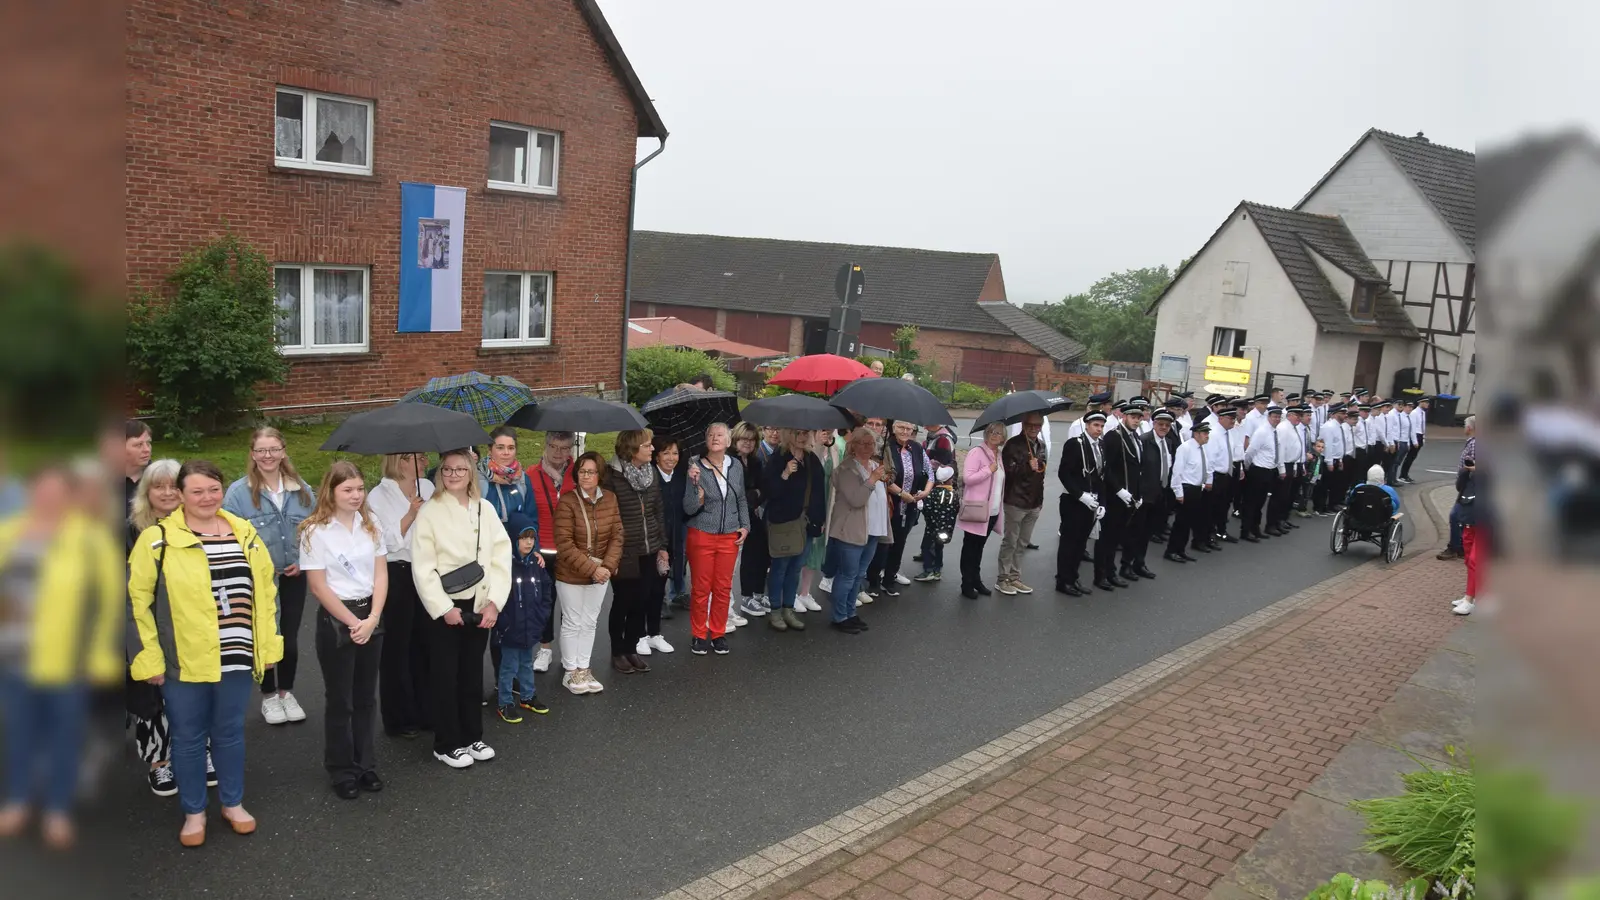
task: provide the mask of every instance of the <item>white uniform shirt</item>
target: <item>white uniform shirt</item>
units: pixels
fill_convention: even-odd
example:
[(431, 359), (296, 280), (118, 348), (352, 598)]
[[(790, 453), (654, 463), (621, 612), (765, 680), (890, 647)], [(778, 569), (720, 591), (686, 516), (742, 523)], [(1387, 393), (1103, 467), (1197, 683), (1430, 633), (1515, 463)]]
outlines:
[(1218, 423), (1212, 427), (1210, 438), (1205, 448), (1207, 458), (1211, 465), (1213, 472), (1226, 475), (1231, 473), (1232, 464), (1244, 460), (1244, 441), (1241, 427), (1237, 425), (1225, 429)]
[[(400, 523), (409, 510), (409, 499), (394, 479), (385, 478), (368, 494), (368, 504), (380, 527), (387, 559), (393, 561), (408, 562), (412, 561), (411, 550), (416, 521), (404, 534), (400, 530)], [(417, 485), (424, 502), (433, 496), (434, 487), (428, 479), (418, 479)]]
[(374, 577), (378, 560), (383, 554), (379, 543), (373, 539), (358, 517), (352, 532), (336, 519), (308, 530), (302, 541), (300, 566), (303, 571), (324, 571), (329, 588), (341, 601), (354, 601), (371, 597), (374, 589)]
[(1177, 416), (1174, 424), (1177, 428), (1180, 436), (1180, 440), (1186, 441), (1191, 439), (1192, 435), (1193, 419), (1190, 412), (1186, 411)]
[(1354, 456), (1357, 446), (1355, 442), (1354, 428), (1347, 418), (1344, 423), (1339, 423), (1335, 418), (1334, 422), (1342, 429), (1344, 444), (1344, 456), (1348, 458)]
[(1246, 459), (1250, 466), (1273, 469), (1281, 473), (1285, 471), (1284, 465), (1289, 459), (1286, 447), (1282, 446), (1282, 438), (1272, 427), (1269, 420), (1264, 419), (1250, 437), (1250, 445)]
[(1330, 461), (1341, 459), (1348, 454), (1344, 427), (1335, 419), (1330, 419), (1321, 425), (1318, 432), (1320, 438), (1324, 444), (1324, 457)]
[(1372, 414), (1366, 419), (1369, 441), (1373, 444), (1382, 446), (1394, 443), (1389, 428), (1388, 413), (1382, 414)]
[(1394, 426), (1397, 443), (1411, 444), (1412, 419), (1409, 413), (1395, 409), (1391, 414), (1392, 420)]
[(1286, 421), (1281, 421), (1277, 427), (1282, 463), (1304, 463), (1304, 451), (1298, 434), (1297, 427)]
[(1358, 417), (1351, 425), (1353, 437), (1353, 446), (1359, 450), (1364, 450), (1370, 447), (1372, 440), (1372, 433), (1369, 425), (1370, 417)]
[(1319, 434), (1328, 417), (1326, 404), (1319, 403), (1311, 407), (1310, 422), (1310, 427)]
[(1295, 458), (1297, 462), (1306, 462), (1305, 454), (1313, 452), (1315, 438), (1306, 422), (1302, 422), (1292, 426), (1300, 443), (1301, 449), (1301, 454)]
[(1421, 438), (1425, 437), (1426, 427), (1426, 413), (1428, 412), (1419, 406), (1411, 410), (1412, 431), (1415, 436)]
[(1173, 462), (1171, 477), (1171, 487), (1176, 497), (1183, 497), (1183, 485), (1203, 486), (1212, 483), (1213, 473), (1210, 464), (1210, 450), (1202, 447), (1195, 440), (1191, 439), (1180, 445)]

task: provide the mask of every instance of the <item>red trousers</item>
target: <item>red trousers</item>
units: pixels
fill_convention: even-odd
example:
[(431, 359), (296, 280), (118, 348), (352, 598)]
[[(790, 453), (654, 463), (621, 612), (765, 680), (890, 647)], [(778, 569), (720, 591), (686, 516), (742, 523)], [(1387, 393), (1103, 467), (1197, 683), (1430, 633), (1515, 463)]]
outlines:
[(1475, 525), (1465, 525), (1462, 532), (1462, 546), (1467, 572), (1467, 576), (1465, 592), (1467, 596), (1477, 599), (1481, 580), (1480, 573), (1480, 558), (1485, 549), (1483, 537)]
[(687, 557), (691, 572), (690, 614), (692, 635), (700, 640), (725, 636), (734, 570), (739, 551), (738, 533), (712, 534), (690, 527), (687, 532)]

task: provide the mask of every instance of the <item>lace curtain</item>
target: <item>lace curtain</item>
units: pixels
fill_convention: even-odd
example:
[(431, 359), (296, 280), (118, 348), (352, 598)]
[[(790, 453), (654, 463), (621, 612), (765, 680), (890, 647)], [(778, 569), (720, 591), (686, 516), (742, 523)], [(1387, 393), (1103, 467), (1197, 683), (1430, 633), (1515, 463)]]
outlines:
[(339, 345), (360, 344), (365, 340), (364, 317), (364, 272), (357, 270), (328, 270), (318, 269), (313, 276), (314, 324), (315, 341), (317, 345)]
[(485, 276), (485, 292), (483, 322), (483, 339), (488, 340), (512, 340), (520, 338), (521, 277), (517, 275), (489, 274)]
[(279, 93), (276, 98), (275, 133), (275, 151), (278, 158), (301, 159), (303, 155), (303, 97), (297, 94)]
[(297, 269), (276, 269), (275, 280), (279, 318), (277, 324), (277, 340), (280, 345), (289, 346), (297, 346), (303, 343), (301, 332), (301, 308), (299, 296), (301, 291), (301, 272)]
[(364, 105), (318, 98), (315, 136), (316, 158), (320, 161), (364, 166), (367, 161), (366, 143), (368, 110)]

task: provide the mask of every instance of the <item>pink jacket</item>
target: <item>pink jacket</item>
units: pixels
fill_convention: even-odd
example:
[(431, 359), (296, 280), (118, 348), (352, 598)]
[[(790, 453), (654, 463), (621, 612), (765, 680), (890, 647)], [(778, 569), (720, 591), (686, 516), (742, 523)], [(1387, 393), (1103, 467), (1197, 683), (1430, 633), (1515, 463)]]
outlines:
[[(993, 478), (1003, 478), (1004, 467), (991, 474), (989, 468), (997, 457), (985, 444), (980, 444), (967, 452), (963, 468), (964, 485), (962, 495), (963, 502), (976, 501), (988, 505), (993, 485)], [(986, 523), (962, 521), (958, 519), (957, 526), (962, 531), (981, 536), (986, 533)], [(1003, 523), (996, 522), (996, 530), (1003, 528)]]

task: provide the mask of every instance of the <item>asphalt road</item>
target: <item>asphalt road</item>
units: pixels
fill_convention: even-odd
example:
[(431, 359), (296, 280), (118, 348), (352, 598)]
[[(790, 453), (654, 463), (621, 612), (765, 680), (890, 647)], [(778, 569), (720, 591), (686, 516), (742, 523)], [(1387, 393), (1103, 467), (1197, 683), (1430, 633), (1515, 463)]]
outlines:
[[(348, 803), (331, 794), (320, 766), (322, 698), (314, 653), (303, 656), (298, 694), (311, 716), (306, 724), (269, 728), (253, 707), (248, 715), (247, 805), (262, 826), (247, 840), (225, 832), (213, 808), (210, 844), (200, 851), (183, 851), (175, 840), (181, 819), (176, 800), (150, 796), (136, 762), (114, 773), (110, 800), (134, 841), (127, 896), (173, 898), (244, 896), (280, 898), (384, 897), (390, 900), (448, 897), (651, 898), (850, 808), (1198, 637), (1372, 557), (1377, 550), (1364, 544), (1337, 558), (1327, 552), (1327, 519), (1309, 519), (1289, 537), (1238, 545), (1185, 566), (1150, 557), (1159, 578), (1129, 590), (1072, 600), (1052, 592), (1056, 501), (1051, 495), (1024, 573), (1035, 595), (964, 601), (953, 577), (863, 608), (872, 632), (850, 637), (822, 627), (826, 614), (809, 614), (806, 633), (773, 633), (757, 620), (731, 637), (731, 656), (688, 655), (686, 615), (666, 624), (679, 653), (652, 656), (653, 673), (623, 677), (596, 665), (607, 690), (577, 698), (560, 689), (555, 671), (541, 676), (540, 691), (552, 714), (507, 727), (485, 710), (487, 738), (498, 750), (498, 759), (457, 773), (431, 759), (428, 740), (378, 739), (385, 792)], [(1413, 475), (1434, 482), (1453, 467), (1459, 441), (1429, 444)], [(594, 659), (606, 661), (607, 640), (602, 630)], [(309, 613), (300, 646), (312, 646)], [(991, 579), (995, 551), (990, 547), (984, 572)], [(948, 549), (952, 576), (957, 545)]]

